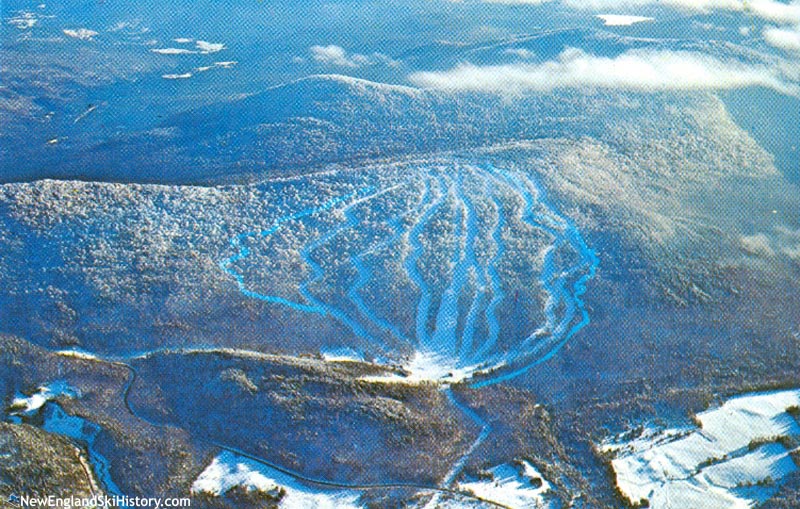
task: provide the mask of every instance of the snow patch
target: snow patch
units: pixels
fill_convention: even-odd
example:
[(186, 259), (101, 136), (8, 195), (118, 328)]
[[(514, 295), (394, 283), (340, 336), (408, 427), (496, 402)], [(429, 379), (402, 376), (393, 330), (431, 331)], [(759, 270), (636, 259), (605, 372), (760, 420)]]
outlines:
[(13, 399), (11, 406), (13, 415), (22, 415), (26, 416), (34, 414), (46, 403), (59, 397), (64, 396), (73, 398), (79, 396), (79, 392), (71, 387), (64, 381), (56, 381), (49, 384), (40, 386), (36, 392), (29, 396), (19, 395)]
[(53, 404), (45, 409), (42, 430), (70, 438), (85, 443), (94, 473), (107, 492), (112, 495), (122, 496), (123, 494), (112, 478), (110, 462), (95, 449), (95, 443), (102, 430), (98, 425), (81, 417), (67, 414), (59, 405)]
[(319, 509), (358, 509), (362, 507), (359, 503), (360, 493), (351, 490), (319, 489), (310, 487), (288, 475), (254, 461), (226, 451), (215, 458), (193, 483), (191, 490), (194, 494), (204, 493), (220, 497), (233, 488), (238, 487), (251, 491), (278, 494), (283, 492), (278, 507), (286, 509), (297, 509), (313, 507)]
[(70, 349), (66, 350), (61, 350), (54, 353), (59, 356), (75, 358), (86, 360), (91, 360), (96, 361), (101, 359), (94, 354), (83, 350), (77, 349)]
[(403, 376), (395, 374), (363, 377), (363, 380), (371, 382), (398, 383), (417, 383), (429, 381), (448, 383), (456, 383), (468, 379), (478, 370), (479, 366), (456, 367), (457, 360), (431, 352), (417, 351), (412, 359), (401, 367), (409, 374)]
[(439, 381), (458, 382), (467, 378), (473, 374), (476, 368), (471, 367), (456, 367), (456, 360), (445, 357), (432, 352), (422, 352), (418, 351), (407, 366), (403, 367), (410, 372), (409, 379), (416, 381)]

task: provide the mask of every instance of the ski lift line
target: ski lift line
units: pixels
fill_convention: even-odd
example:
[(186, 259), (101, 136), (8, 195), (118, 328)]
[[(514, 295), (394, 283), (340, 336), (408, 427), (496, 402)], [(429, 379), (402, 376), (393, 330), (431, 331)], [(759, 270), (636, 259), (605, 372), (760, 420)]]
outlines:
[(85, 110), (74, 119), (73, 123), (77, 123), (85, 118), (98, 108), (98, 105), (93, 104), (88, 106), (86, 110)]

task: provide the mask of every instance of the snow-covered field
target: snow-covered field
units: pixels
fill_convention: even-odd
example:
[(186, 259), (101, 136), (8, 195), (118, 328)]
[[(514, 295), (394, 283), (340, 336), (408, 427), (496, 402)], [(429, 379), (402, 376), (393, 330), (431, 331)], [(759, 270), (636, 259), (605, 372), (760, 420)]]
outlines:
[[(197, 478), (192, 487), (192, 493), (202, 493), (220, 497), (235, 488), (280, 497), (279, 506), (284, 509), (306, 508), (327, 509), (362, 509), (359, 492), (346, 489), (321, 489), (305, 484), (286, 474), (231, 452), (225, 451), (218, 455)], [(533, 465), (525, 460), (516, 465), (504, 464), (488, 470), (486, 478), (458, 483), (455, 487), (457, 491), (474, 494), (478, 498), (515, 509), (543, 509), (556, 507), (547, 497), (552, 488), (550, 484)], [(437, 508), (453, 508), (482, 506), (480, 501), (451, 499), (441, 502), (437, 495)]]
[(508, 507), (519, 509), (535, 509), (557, 507), (547, 499), (547, 493), (551, 491), (551, 486), (535, 467), (525, 460), (517, 466), (506, 464), (497, 466), (489, 470), (490, 478), (481, 480), (459, 483), (457, 489), (471, 492), (485, 500), (490, 500)]
[(354, 509), (362, 507), (359, 503), (360, 493), (351, 490), (317, 489), (301, 483), (288, 475), (233, 453), (225, 451), (215, 458), (195, 481), (192, 487), (192, 493), (203, 493), (219, 496), (236, 487), (242, 488), (249, 492), (255, 491), (280, 497), (279, 507), (286, 509), (316, 508), (321, 509)]
[(700, 427), (696, 429), (645, 430), (639, 437), (616, 438), (603, 444), (603, 450), (615, 454), (612, 463), (619, 490), (633, 502), (647, 500), (653, 509), (700, 507), (708, 509), (725, 508), (748, 508), (762, 502), (774, 494), (781, 480), (798, 469), (790, 454), (800, 434), (800, 425), (788, 410), (800, 406), (800, 389), (734, 397), (719, 407), (698, 414), (696, 420)]

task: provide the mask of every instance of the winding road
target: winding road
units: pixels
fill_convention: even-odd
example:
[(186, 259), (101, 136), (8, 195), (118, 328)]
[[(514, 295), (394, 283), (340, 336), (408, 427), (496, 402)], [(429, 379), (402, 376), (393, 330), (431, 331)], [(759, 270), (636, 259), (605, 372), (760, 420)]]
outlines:
[[(391, 482), (383, 483), (346, 483), (311, 477), (253, 454), (217, 441), (190, 434), (194, 440), (237, 455), (289, 476), (300, 482), (326, 488), (360, 491), (385, 490), (392, 489), (410, 489), (455, 497), (478, 502), (502, 509), (514, 509), (499, 503), (479, 497), (469, 493), (446, 487), (425, 485), (416, 483)], [(94, 354), (83, 356), (84, 360), (111, 365), (126, 370), (128, 374), (128, 378), (121, 392), (121, 397), (126, 410), (132, 417), (154, 427), (165, 428), (175, 427), (173, 424), (157, 422), (140, 415), (130, 401), (130, 397), (138, 377), (138, 373), (135, 367), (125, 361), (117, 359), (106, 359)], [(113, 488), (112, 494), (123, 495), (113, 482), (106, 468), (105, 485)], [(160, 353), (164, 351), (153, 351), (138, 355), (134, 358), (140, 358)], [(69, 351), (51, 352), (67, 356), (75, 356)], [(194, 350), (186, 350), (186, 353), (194, 353)], [(197, 350), (197, 352), (206, 352), (206, 350)]]

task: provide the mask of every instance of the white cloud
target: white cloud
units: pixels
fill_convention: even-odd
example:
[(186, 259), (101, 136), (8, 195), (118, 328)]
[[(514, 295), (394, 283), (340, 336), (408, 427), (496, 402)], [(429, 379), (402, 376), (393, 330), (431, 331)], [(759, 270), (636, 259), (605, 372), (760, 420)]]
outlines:
[(651, 17), (628, 15), (601, 14), (595, 16), (602, 20), (606, 26), (630, 26), (637, 23), (654, 21), (654, 18)]
[[(216, 53), (225, 49), (225, 45), (222, 43), (211, 43), (206, 41), (198, 40), (195, 43), (195, 49), (191, 50), (186, 48), (176, 48), (172, 47), (151, 49), (150, 51), (156, 53), (166, 55), (198, 54), (207, 54)], [(174, 39), (175, 42), (182, 43), (192, 42), (192, 39), (182, 38)]]
[(118, 22), (113, 25), (109, 28), (108, 29), (109, 32), (116, 32), (124, 30), (130, 27), (131, 27), (131, 23), (122, 21), (123, 22)]
[(408, 79), (420, 86), (448, 91), (475, 91), (506, 94), (515, 94), (531, 91), (548, 91), (560, 88), (600, 88), (643, 91), (729, 89), (751, 86), (764, 86), (790, 95), (800, 95), (800, 86), (788, 82), (780, 71), (769, 67), (719, 59), (702, 53), (683, 51), (632, 50), (614, 57), (595, 56), (578, 49), (567, 49), (557, 59), (539, 64), (524, 63), (492, 66), (479, 66), (464, 64), (444, 72), (420, 72), (412, 74)]
[(186, 72), (188, 73), (176, 74), (166, 74), (162, 75), (162, 78), (172, 80), (183, 79), (187, 79), (192, 77), (192, 73)]
[(352, 59), (348, 57), (346, 50), (340, 46), (332, 45), (325, 46), (315, 45), (310, 48), (310, 51), (314, 60), (323, 64), (347, 67), (359, 67), (358, 63)]
[(742, 2), (746, 7), (744, 12), (751, 12), (761, 18), (778, 23), (800, 23), (800, 1), (795, 1), (788, 3), (783, 3), (773, 0), (750, 0), (750, 2)]
[(389, 56), (385, 54), (381, 53), (374, 53), (371, 57), (371, 63), (380, 63), (390, 67), (398, 67), (401, 63), (401, 62), (393, 59)]
[(199, 73), (210, 71), (210, 70), (219, 68), (222, 69), (231, 69), (239, 62), (235, 61), (218, 61), (220, 62), (215, 62), (211, 65), (196, 67), (195, 71)]
[(211, 43), (206, 41), (198, 40), (195, 43), (197, 50), (201, 53), (206, 54), (211, 53), (215, 53), (225, 49), (225, 45), (222, 43)]
[(80, 28), (78, 29), (64, 29), (63, 32), (66, 35), (70, 37), (82, 40), (86, 40), (88, 41), (93, 40), (94, 36), (98, 35), (98, 32), (84, 28)]
[(123, 32), (129, 35), (139, 35), (143, 34), (148, 33), (150, 29), (148, 27), (142, 26), (141, 21), (137, 20), (132, 21), (121, 21), (114, 24), (106, 30), (109, 32), (115, 33), (118, 32)]
[(194, 51), (183, 48), (155, 48), (150, 50), (151, 52), (159, 54), (168, 55), (191, 54), (197, 53)]
[[(516, 4), (539, 5), (552, 2), (556, 0), (484, 0), (485, 3), (507, 4), (511, 5)], [(456, 0), (450, 0), (453, 1), (458, 1)]]
[(22, 12), (17, 15), (9, 19), (8, 22), (10, 24), (21, 30), (25, 30), (34, 27), (38, 22), (38, 18), (36, 14), (31, 12)]
[(767, 43), (773, 46), (787, 51), (800, 52), (800, 25), (799, 25), (793, 29), (783, 29), (775, 27), (770, 27), (764, 30), (764, 38)]
[(400, 64), (387, 55), (380, 53), (374, 53), (371, 55), (366, 55), (355, 53), (350, 54), (342, 47), (335, 45), (324, 46), (316, 45), (309, 48), (312, 58), (317, 62), (326, 65), (355, 68), (381, 63), (393, 67)]

